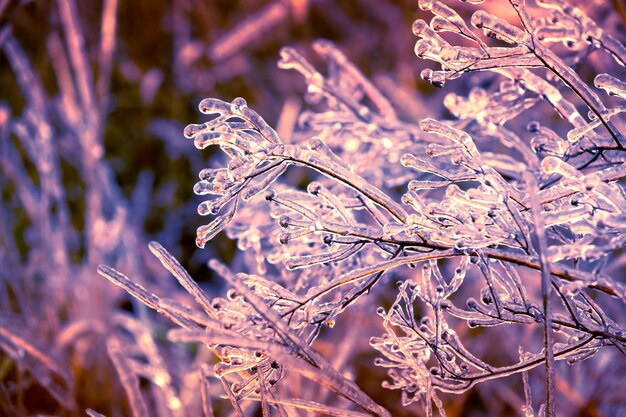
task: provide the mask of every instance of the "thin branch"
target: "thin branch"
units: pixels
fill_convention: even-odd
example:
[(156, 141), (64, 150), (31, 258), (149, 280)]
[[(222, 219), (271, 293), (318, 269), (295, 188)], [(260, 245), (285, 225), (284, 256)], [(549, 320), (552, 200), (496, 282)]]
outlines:
[(556, 416), (555, 396), (555, 361), (553, 348), (554, 342), (554, 337), (552, 331), (552, 311), (550, 301), (551, 279), (550, 266), (547, 259), (547, 252), (548, 250), (542, 211), (538, 195), (538, 186), (533, 174), (529, 172), (524, 172), (524, 178), (530, 198), (531, 208), (531, 212), (534, 224), (534, 231), (537, 238), (538, 248), (537, 248), (540, 261), (541, 271), (541, 283), (544, 317), (544, 346), (546, 369), (546, 417), (552, 417)]

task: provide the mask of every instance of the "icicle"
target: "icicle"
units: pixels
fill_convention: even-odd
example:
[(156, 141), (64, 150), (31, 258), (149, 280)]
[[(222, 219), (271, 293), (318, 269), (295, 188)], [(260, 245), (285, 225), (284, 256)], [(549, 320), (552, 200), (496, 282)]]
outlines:
[(573, 222), (579, 219), (584, 219), (591, 215), (591, 208), (586, 205), (579, 207), (574, 207), (556, 212), (544, 212), (543, 214), (545, 221), (545, 226), (548, 227), (560, 224), (565, 224)]
[(196, 241), (196, 245), (200, 248), (204, 248), (207, 242), (224, 229), (232, 220), (235, 213), (237, 209), (237, 199), (232, 208), (226, 213), (220, 216), (219, 216), (210, 223), (209, 224), (198, 227), (196, 234), (197, 236)]
[(448, 74), (442, 71), (434, 71), (429, 68), (423, 69), (420, 75), (422, 79), (430, 83), (435, 87), (439, 88), (443, 88), (447, 79), (448, 79)]
[(418, 158), (412, 154), (403, 154), (400, 161), (403, 166), (412, 168), (419, 171), (424, 172), (435, 174), (443, 178), (447, 178), (447, 172), (443, 170), (436, 167), (429, 162)]
[(285, 47), (280, 50), (280, 55), (281, 59), (278, 63), (278, 67), (284, 69), (293, 69), (301, 73), (306, 78), (308, 98), (313, 104), (317, 102), (321, 99), (324, 88), (324, 77), (303, 57), (294, 49), (289, 47)]
[(626, 100), (626, 82), (625, 82), (605, 73), (596, 75), (594, 81), (594, 85), (598, 88), (605, 90), (609, 95), (613, 96), (617, 96), (621, 98)]
[(215, 114), (222, 115), (231, 111), (230, 104), (226, 102), (219, 99), (213, 98), (205, 98), (199, 103), (198, 107), (200, 112), (204, 114), (211, 115)]
[(562, 160), (556, 157), (552, 156), (548, 156), (542, 160), (541, 165), (543, 171), (548, 174), (557, 173), (568, 179), (574, 180), (578, 182), (582, 181), (583, 175), (575, 168)]
[(472, 25), (478, 29), (482, 29), (486, 36), (495, 38), (513, 45), (520, 44), (527, 44), (530, 40), (530, 35), (526, 32), (482, 10), (478, 10), (472, 15), (471, 20)]
[(290, 270), (309, 267), (314, 265), (325, 264), (331, 262), (338, 262), (351, 256), (358, 252), (363, 247), (363, 243), (359, 244), (351, 245), (344, 249), (336, 251), (296, 257), (292, 257), (285, 263), (285, 267)]

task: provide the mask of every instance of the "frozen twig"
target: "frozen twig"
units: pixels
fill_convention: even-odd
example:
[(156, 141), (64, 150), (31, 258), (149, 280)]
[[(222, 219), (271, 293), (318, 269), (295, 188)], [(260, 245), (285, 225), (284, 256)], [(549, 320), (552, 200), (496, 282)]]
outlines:
[(555, 397), (555, 361), (553, 348), (554, 342), (554, 337), (552, 333), (552, 319), (553, 315), (550, 300), (550, 294), (552, 286), (552, 278), (550, 270), (550, 266), (547, 260), (547, 253), (548, 249), (543, 219), (543, 215), (537, 192), (538, 187), (535, 179), (532, 173), (525, 173), (525, 180), (530, 198), (532, 216), (535, 228), (534, 233), (537, 238), (539, 259), (541, 267), (541, 285), (543, 306), (544, 326), (544, 348), (546, 368), (546, 416), (553, 417), (556, 415)]

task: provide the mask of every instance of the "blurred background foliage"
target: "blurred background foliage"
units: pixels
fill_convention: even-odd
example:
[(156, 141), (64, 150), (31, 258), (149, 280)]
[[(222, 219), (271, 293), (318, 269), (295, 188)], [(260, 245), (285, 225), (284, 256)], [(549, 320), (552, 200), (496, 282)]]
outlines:
[[(330, 0), (256, 1), (156, 1), (122, 2), (118, 4), (116, 44), (103, 137), (106, 156), (114, 170), (117, 182), (125, 196), (129, 198), (143, 172), (151, 177), (152, 204), (144, 225), (145, 232), (155, 238), (165, 231), (169, 214), (183, 210), (178, 221), (183, 223), (175, 252), (187, 267), (200, 279), (208, 274), (203, 262), (189, 262), (197, 251), (193, 244), (196, 228), (203, 220), (180, 207), (193, 200), (192, 187), (197, 175), (191, 161), (206, 160), (209, 152), (200, 153), (182, 137), (182, 126), (198, 120), (197, 103), (204, 97), (217, 97), (229, 101), (238, 96), (244, 97), (271, 125), (275, 126), (286, 99), (299, 100), (305, 84), (297, 73), (279, 70), (276, 66), (279, 49), (287, 44), (307, 53), (311, 42), (319, 37), (333, 40), (366, 75), (386, 74), (411, 91), (417, 88), (419, 70), (412, 51), (414, 40), (409, 29), (418, 12), (414, 1), (385, 1), (367, 0), (335, 2)], [(26, 52), (50, 96), (59, 91), (47, 44), (50, 34), (63, 32), (55, 1), (3, 1), (2, 27), (10, 30)], [(90, 62), (97, 75), (98, 48), (103, 5), (101, 1), (76, 2)], [(20, 114), (25, 101), (5, 55), (0, 55), (0, 91), (12, 114)], [(261, 21), (269, 8), (277, 15), (273, 24), (254, 29), (255, 21)], [(228, 49), (214, 52), (226, 41), (230, 41)], [(81, 201), (74, 201), (76, 214), (80, 214)], [(421, 89), (430, 90), (428, 85), (420, 81)], [(72, 220), (79, 226), (81, 215)], [(225, 251), (232, 250), (227, 243), (223, 243)]]

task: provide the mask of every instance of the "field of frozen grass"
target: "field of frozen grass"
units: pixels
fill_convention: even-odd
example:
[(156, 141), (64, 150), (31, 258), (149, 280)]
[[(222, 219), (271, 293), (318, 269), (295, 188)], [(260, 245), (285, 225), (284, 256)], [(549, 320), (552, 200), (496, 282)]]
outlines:
[(621, 1), (507, 0), (318, 0), (52, 1), (0, 0), (0, 416), (372, 416), (616, 416), (626, 414), (626, 253), (626, 117), (626, 11)]

